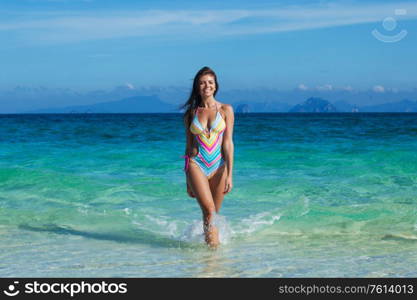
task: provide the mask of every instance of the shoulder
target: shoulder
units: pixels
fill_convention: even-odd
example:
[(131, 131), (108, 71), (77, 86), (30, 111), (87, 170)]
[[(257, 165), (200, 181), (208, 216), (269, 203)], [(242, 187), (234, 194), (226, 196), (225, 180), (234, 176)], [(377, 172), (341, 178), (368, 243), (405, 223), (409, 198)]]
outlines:
[(227, 115), (233, 115), (234, 112), (233, 109), (232, 105), (223, 103), (220, 103), (220, 109)]

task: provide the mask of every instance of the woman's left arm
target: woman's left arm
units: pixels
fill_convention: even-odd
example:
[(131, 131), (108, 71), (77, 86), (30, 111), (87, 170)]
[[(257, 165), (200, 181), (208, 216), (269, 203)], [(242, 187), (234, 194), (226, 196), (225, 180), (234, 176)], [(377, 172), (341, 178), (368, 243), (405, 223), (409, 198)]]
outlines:
[(226, 164), (227, 170), (226, 183), (224, 193), (230, 192), (233, 186), (233, 169), (234, 151), (233, 134), (234, 120), (234, 116), (233, 107), (230, 105), (226, 105), (224, 110), (226, 115), (225, 123), (226, 121), (226, 128), (223, 137), (223, 141), (222, 146)]

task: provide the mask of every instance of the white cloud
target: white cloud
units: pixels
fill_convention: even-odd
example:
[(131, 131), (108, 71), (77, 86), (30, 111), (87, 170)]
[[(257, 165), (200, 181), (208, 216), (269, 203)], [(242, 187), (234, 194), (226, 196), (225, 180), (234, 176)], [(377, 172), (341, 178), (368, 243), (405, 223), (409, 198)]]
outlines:
[(350, 86), (346, 86), (341, 88), (343, 89), (341, 90), (348, 91), (353, 91), (353, 88)]
[(307, 86), (303, 84), (299, 84), (297, 88), (300, 90), (304, 90), (302, 91), (308, 90), (308, 87)]
[(377, 85), (373, 87), (373, 91), (377, 93), (383, 93), (385, 92), (385, 88), (384, 87), (380, 85)]
[(129, 83), (125, 83), (126, 87), (131, 90), (134, 90), (135, 88), (133, 84)]
[(16, 37), (34, 43), (55, 43), (76, 42), (86, 40), (132, 37), (157, 36), (168, 38), (192, 37), (201, 38), (235, 35), (256, 34), (303, 30), (376, 22), (380, 22), (386, 17), (394, 14), (395, 9), (401, 8), (406, 10), (408, 14), (395, 18), (408, 19), (417, 19), (417, 3), (406, 2), (388, 3), (367, 3), (350, 1), (338, 4), (325, 3), (319, 2), (315, 4), (281, 7), (276, 8), (271, 5), (270, 9), (223, 9), (201, 10), (185, 10), (97, 11), (93, 12), (81, 11), (54, 11), (25, 13), (17, 17), (0, 21), (0, 31), (12, 32)]
[(320, 91), (329, 91), (333, 90), (333, 86), (329, 84), (326, 84), (322, 86), (317, 86), (316, 89)]

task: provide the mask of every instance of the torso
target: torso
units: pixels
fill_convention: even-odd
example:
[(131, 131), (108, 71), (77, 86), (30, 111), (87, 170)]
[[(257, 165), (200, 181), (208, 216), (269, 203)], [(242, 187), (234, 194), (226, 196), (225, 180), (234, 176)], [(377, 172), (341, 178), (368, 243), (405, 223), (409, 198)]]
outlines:
[[(211, 109), (197, 108), (192, 111), (190, 129), (193, 134), (197, 135), (201, 134), (201, 130), (204, 130), (204, 133), (209, 139), (211, 130), (216, 130), (216, 128), (211, 128), (218, 126), (217, 131), (221, 130), (225, 125), (225, 115), (223, 111), (223, 106), (220, 102), (215, 109)], [(224, 125), (218, 123), (224, 123)], [(215, 111), (213, 114), (213, 110)]]
[[(190, 155), (192, 161), (199, 165), (203, 172), (208, 176), (212, 173), (224, 163), (222, 152), (222, 148), (223, 134), (226, 128), (226, 123), (225, 118), (222, 114), (221, 110), (222, 104), (217, 105), (215, 113), (213, 117), (213, 111), (209, 109), (196, 109), (192, 112), (191, 119), (191, 123), (189, 129), (194, 136), (193, 143)], [(202, 120), (198, 117), (205, 118)]]
[[(225, 120), (226, 120), (224, 111), (223, 110), (224, 105), (219, 102), (216, 109), (195, 109), (190, 112), (191, 120), (189, 129), (195, 138), (193, 140), (193, 144), (191, 150), (190, 156), (192, 157), (198, 155), (199, 151), (203, 145), (202, 142), (206, 144), (205, 146), (211, 146), (212, 143), (220, 143), (221, 146), (223, 133), (225, 129), (226, 125)], [(217, 138), (219, 139), (217, 142)]]
[(210, 127), (209, 123), (210, 124), (214, 121), (217, 116), (217, 111), (219, 112), (224, 121), (226, 118), (224, 110), (224, 104), (218, 102), (217, 107), (217, 108), (210, 109), (198, 108), (197, 111), (195, 109), (191, 111), (191, 122), (193, 121), (196, 115), (197, 115), (199, 121), (201, 125), (205, 128)]

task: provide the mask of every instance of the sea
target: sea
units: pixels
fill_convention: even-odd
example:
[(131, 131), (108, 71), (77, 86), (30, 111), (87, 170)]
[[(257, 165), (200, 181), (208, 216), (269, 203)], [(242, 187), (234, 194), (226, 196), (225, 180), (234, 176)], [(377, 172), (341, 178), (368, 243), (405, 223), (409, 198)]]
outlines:
[(233, 191), (226, 195), (221, 209), (215, 221), (220, 231), (221, 244), (217, 250), (209, 249), (204, 243), (201, 211), (196, 199), (187, 196), (184, 172), (185, 133), (181, 114), (0, 114), (0, 277), (262, 277), (417, 277), (417, 113), (250, 113), (235, 115)]

